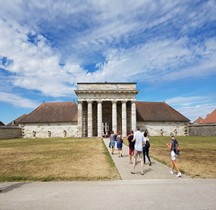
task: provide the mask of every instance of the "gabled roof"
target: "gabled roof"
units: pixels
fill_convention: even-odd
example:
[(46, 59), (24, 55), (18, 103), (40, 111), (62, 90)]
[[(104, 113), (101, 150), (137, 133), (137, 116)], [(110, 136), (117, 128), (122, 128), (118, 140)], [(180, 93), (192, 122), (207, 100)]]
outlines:
[(5, 125), (1, 120), (0, 122), (0, 126), (5, 126)]
[(20, 121), (27, 115), (25, 114), (23, 114), (23, 115), (12, 121), (8, 124), (6, 125), (9, 126), (18, 126)]
[(161, 122), (189, 122), (190, 120), (174, 109), (164, 102), (142, 102), (138, 101), (136, 102), (137, 116), (137, 121), (142, 121)]
[(194, 122), (194, 123), (198, 124), (203, 122), (203, 118), (202, 117), (198, 117)]
[(77, 116), (78, 112), (77, 108), (77, 104), (73, 102), (51, 102), (49, 103), (43, 103), (29, 114), (25, 116), (21, 121), (20, 119), (20, 123), (48, 123), (67, 122), (77, 122)]
[(202, 122), (202, 124), (216, 123), (216, 108), (215, 110), (206, 116), (206, 117)]
[[(42, 123), (73, 122), (77, 122), (78, 114), (77, 104), (73, 102), (55, 102), (51, 103), (43, 103), (29, 114), (23, 117), (18, 123)], [(189, 119), (184, 116), (164, 102), (141, 102), (137, 101), (136, 103), (137, 117), (137, 121), (166, 122), (189, 122)]]

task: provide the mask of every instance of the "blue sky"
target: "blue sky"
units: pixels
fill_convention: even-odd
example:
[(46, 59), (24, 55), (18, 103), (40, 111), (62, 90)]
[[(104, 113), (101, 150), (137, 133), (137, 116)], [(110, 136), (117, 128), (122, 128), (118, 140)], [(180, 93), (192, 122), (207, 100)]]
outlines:
[(137, 82), (137, 87), (140, 91), (136, 100), (156, 102), (164, 101), (193, 121), (200, 116), (204, 117), (216, 108), (216, 1), (212, 0), (208, 1), (166, 0), (162, 1), (138, 0), (133, 1), (125, 0), (82, 0), (78, 1), (56, 0), (0, 0), (0, 120), (6, 124), (20, 116), (30, 112), (44, 101), (71, 101), (76, 100), (75, 90), (77, 82)]

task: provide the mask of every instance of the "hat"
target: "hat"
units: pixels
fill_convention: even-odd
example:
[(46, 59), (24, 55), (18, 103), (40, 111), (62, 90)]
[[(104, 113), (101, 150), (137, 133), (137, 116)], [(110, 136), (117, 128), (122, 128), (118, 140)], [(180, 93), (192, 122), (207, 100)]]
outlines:
[(174, 133), (171, 132), (170, 135), (170, 137), (174, 137)]

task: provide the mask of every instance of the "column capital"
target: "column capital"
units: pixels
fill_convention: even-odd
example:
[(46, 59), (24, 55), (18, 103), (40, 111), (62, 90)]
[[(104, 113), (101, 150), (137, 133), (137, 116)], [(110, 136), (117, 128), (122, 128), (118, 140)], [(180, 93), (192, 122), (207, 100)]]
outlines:
[(112, 100), (112, 102), (111, 100), (112, 104), (117, 103), (117, 100)]
[(127, 100), (121, 100), (122, 103), (127, 103)]
[(93, 103), (93, 100), (87, 100), (87, 102), (88, 104)]

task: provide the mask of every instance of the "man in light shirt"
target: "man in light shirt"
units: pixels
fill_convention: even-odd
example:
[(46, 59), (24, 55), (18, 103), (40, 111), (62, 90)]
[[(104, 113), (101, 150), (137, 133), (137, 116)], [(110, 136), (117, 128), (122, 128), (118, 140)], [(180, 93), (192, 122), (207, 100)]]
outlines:
[(134, 137), (132, 141), (136, 141), (135, 142), (134, 150), (135, 149), (134, 155), (133, 166), (133, 171), (132, 169), (131, 174), (135, 174), (135, 169), (138, 156), (141, 162), (141, 167), (140, 174), (143, 175), (144, 175), (144, 170), (143, 153), (143, 147), (145, 143), (144, 135), (140, 132), (140, 127), (137, 127), (137, 131), (134, 133)]

